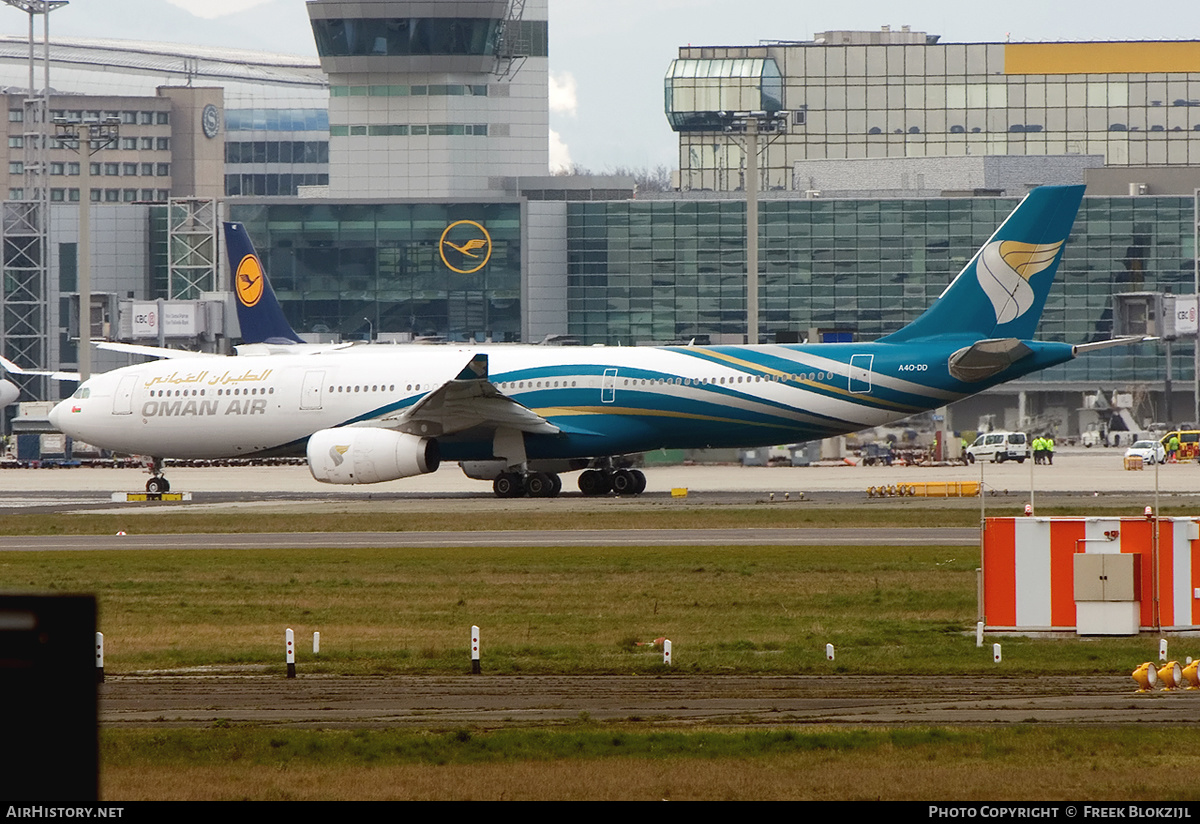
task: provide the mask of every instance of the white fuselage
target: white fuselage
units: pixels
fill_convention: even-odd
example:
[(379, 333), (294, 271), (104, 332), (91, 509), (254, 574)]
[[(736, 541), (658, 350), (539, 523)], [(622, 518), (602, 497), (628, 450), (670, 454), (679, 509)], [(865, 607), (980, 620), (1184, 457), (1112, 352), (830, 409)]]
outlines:
[(798, 440), (882, 424), (960, 396), (900, 377), (870, 343), (854, 349), (876, 355), (853, 355), (835, 345), (811, 347), (595, 347), (374, 345), (322, 353), (252, 357), (201, 356), (149, 362), (94, 376), (52, 411), (51, 419), (60, 430), (78, 439), (112, 451), (176, 458), (222, 458), (286, 451), (302, 454), (304, 440), (318, 430), (344, 426), (380, 426), (382, 419), (401, 414), (424, 396), (454, 378), (477, 353), (488, 354), (491, 382), (498, 390), (570, 433), (604, 436), (578, 448), (598, 455), (676, 445), (756, 445), (785, 442), (794, 428)]

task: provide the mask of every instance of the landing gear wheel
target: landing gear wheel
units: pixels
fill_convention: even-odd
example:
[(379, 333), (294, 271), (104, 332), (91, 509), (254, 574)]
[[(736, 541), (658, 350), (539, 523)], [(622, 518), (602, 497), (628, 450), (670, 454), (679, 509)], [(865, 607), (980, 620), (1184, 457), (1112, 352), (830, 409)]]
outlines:
[(598, 470), (591, 469), (582, 472), (578, 480), (578, 485), (581, 492), (586, 496), (599, 496), (607, 494), (611, 488), (608, 477), (602, 472)]
[(967, 454), (966, 459), (967, 464), (971, 464), (975, 463), (975, 459), (974, 455), (970, 454)]
[(632, 494), (636, 484), (633, 474), (629, 470), (621, 469), (612, 473), (611, 478), (611, 485), (614, 492), (619, 495), (627, 495)]
[(553, 488), (550, 494), (550, 497), (557, 497), (561, 492), (563, 483), (561, 477), (556, 473), (551, 473), (550, 477), (553, 483)]
[(635, 482), (633, 493), (636, 495), (640, 495), (645, 491), (647, 484), (646, 476), (639, 470), (632, 470), (631, 473), (634, 476)]
[(500, 475), (494, 480), (493, 489), (497, 497), (506, 498), (515, 498), (525, 494), (525, 486), (521, 477), (517, 473), (505, 472)]
[(536, 472), (529, 475), (525, 480), (525, 490), (530, 497), (539, 498), (552, 497), (554, 493), (554, 484), (552, 474), (541, 472)]
[(166, 478), (161, 476), (156, 476), (147, 480), (146, 485), (146, 492), (154, 494), (169, 492), (170, 485)]

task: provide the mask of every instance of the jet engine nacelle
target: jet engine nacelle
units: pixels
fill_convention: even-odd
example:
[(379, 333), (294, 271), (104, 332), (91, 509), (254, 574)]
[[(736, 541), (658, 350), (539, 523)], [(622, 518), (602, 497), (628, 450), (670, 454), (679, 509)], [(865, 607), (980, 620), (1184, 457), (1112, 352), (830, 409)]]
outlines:
[(7, 380), (0, 380), (0, 407), (6, 406), (14, 402), (19, 398), (20, 390), (16, 385)]
[(435, 471), (440, 463), (439, 447), (436, 440), (379, 428), (347, 427), (317, 431), (309, 439), (307, 449), (307, 461), (313, 477), (320, 482), (338, 484), (362, 484), (389, 481)]

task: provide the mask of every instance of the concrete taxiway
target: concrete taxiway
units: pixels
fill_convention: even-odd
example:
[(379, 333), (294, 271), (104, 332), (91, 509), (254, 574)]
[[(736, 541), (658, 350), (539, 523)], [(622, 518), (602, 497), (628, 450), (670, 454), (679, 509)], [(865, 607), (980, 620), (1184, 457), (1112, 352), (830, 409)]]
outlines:
[[(798, 500), (801, 493), (810, 500), (822, 493), (840, 493), (865, 498), (869, 487), (940, 482), (982, 482), (990, 495), (1028, 498), (1031, 494), (1099, 497), (1113, 495), (1151, 500), (1156, 492), (1176, 499), (1200, 496), (1200, 463), (1186, 463), (1129, 471), (1123, 470), (1122, 449), (1060, 449), (1053, 466), (1014, 463), (937, 466), (854, 466), (846, 464), (803, 467), (745, 467), (733, 465), (646, 466), (647, 496), (669, 496), (672, 489), (688, 489), (689, 495), (716, 494), (767, 500), (772, 495)], [(219, 502), (237, 500), (246, 503), (295, 495), (297, 500), (375, 500), (441, 498), (492, 499), (490, 484), (465, 477), (455, 464), (446, 464), (436, 473), (368, 486), (334, 486), (317, 483), (304, 466), (169, 467), (166, 473), (174, 490), (196, 493), (195, 505), (203, 505), (206, 495), (228, 496)], [(49, 499), (92, 505), (106, 503), (112, 491), (142, 491), (147, 475), (139, 469), (0, 469), (0, 508), (35, 504)], [(577, 473), (564, 474), (564, 496), (551, 502), (582, 499), (575, 485)], [(518, 505), (540, 504), (545, 500), (518, 499)], [(584, 499), (591, 503), (616, 499)]]

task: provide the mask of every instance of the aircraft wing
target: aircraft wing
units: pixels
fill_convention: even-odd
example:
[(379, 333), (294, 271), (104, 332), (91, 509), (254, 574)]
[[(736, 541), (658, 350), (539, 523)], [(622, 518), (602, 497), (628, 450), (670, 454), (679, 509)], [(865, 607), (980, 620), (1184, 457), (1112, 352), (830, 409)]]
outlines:
[(286, 344), (260, 343), (240, 344), (233, 347), (238, 356), (272, 356), (285, 355), (289, 356), (306, 355), (316, 355), (345, 350), (363, 344), (357, 340), (339, 343), (319, 344), (296, 343)]
[(168, 358), (211, 357), (212, 353), (201, 352), (144, 345), (123, 343), (110, 341), (92, 342), (96, 348), (111, 351), (161, 358)]
[(384, 425), (411, 434), (430, 436), (448, 435), (474, 428), (496, 429), (503, 428), (538, 434), (558, 434), (559, 428), (500, 391), (488, 379), (487, 354), (477, 354), (456, 377), (430, 392), (412, 407), (380, 420)]
[[(238, 356), (304, 355), (323, 354), (350, 348), (359, 342), (345, 342), (333, 344), (290, 344), (286, 345), (262, 343), (242, 344), (233, 347)], [(154, 346), (107, 341), (101, 341), (92, 343), (97, 348), (106, 350), (166, 359), (176, 358), (209, 357), (212, 353), (166, 348)]]
[(40, 376), (62, 381), (80, 381), (80, 374), (76, 372), (70, 372), (39, 370), (30, 370), (22, 368), (6, 358), (0, 357), (0, 363), (9, 374), (31, 376)]

